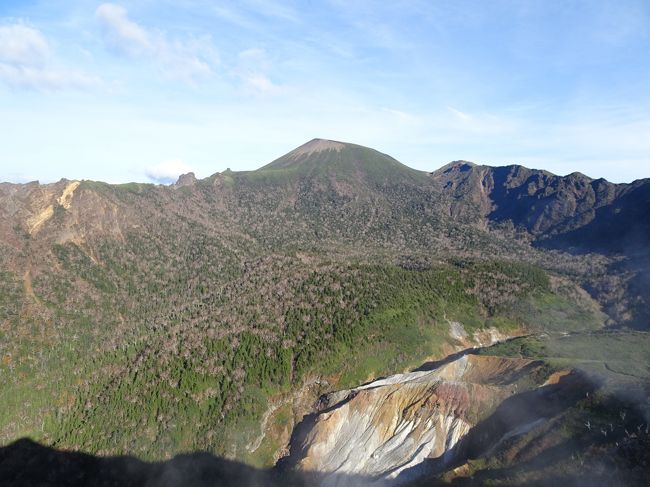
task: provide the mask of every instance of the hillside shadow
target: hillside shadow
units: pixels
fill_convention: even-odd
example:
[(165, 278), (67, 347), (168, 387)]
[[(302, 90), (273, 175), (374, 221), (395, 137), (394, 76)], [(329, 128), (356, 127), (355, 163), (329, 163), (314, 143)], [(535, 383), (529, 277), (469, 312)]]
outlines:
[[(0, 486), (5, 487), (211, 487), (227, 486), (244, 487), (248, 486), (261, 487), (303, 487), (319, 485), (324, 478), (323, 474), (258, 469), (238, 462), (221, 458), (205, 452), (197, 452), (179, 455), (168, 461), (160, 462), (147, 462), (128, 456), (101, 457), (79, 452), (58, 450), (35, 442), (29, 439), (21, 439), (0, 448)], [(344, 487), (368, 484), (369, 479), (346, 475), (328, 474), (326, 484)]]
[(471, 347), (459, 351), (449, 355), (441, 360), (433, 361), (426, 362), (417, 368), (413, 370), (413, 372), (430, 371), (437, 369), (454, 361), (466, 355), (478, 354), (480, 350), (480, 347)]
[(650, 185), (645, 184), (622, 195), (615, 203), (602, 206), (594, 210), (594, 217), (589, 223), (567, 232), (563, 232), (545, 239), (537, 241), (536, 245), (542, 248), (557, 249), (576, 254), (595, 252), (611, 255), (621, 254), (630, 257), (648, 257), (647, 249), (650, 242)]
[(498, 344), (505, 344), (515, 340), (516, 340), (529, 335), (519, 335), (495, 342), (491, 345), (469, 347), (449, 355), (442, 359), (434, 361), (425, 362), (420, 366), (413, 370), (413, 372), (430, 371), (437, 369), (467, 355), (477, 355), (486, 350)]

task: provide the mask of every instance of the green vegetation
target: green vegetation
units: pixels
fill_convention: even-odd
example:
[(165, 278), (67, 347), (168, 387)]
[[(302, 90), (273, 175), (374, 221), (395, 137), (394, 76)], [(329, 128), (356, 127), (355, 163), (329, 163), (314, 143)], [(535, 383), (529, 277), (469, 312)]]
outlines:
[(650, 334), (645, 332), (612, 330), (608, 331), (578, 332), (569, 334), (557, 333), (518, 338), (486, 349), (482, 353), (504, 356), (516, 356), (535, 359), (542, 359), (558, 368), (563, 367), (577, 367), (587, 372), (594, 373), (607, 379), (611, 386), (624, 387), (631, 382), (650, 381)]
[[(462, 321), (469, 333), (492, 325), (507, 331), (528, 324), (515, 305), (523, 300), (565, 303), (559, 296), (549, 301), (552, 292), (546, 274), (534, 266), (497, 261), (487, 262), (468, 260), (432, 264), (422, 270), (409, 270), (393, 265), (379, 265), (361, 260), (327, 261), (315, 254), (275, 255), (248, 262), (242, 269), (224, 259), (228, 254), (218, 243), (196, 233), (184, 249), (170, 247), (177, 260), (161, 254), (155, 239), (130, 238), (132, 256), (148, 255), (145, 269), (138, 258), (126, 261), (124, 248), (104, 244), (99, 252), (100, 265), (75, 244), (55, 245), (52, 250), (66, 278), (44, 274), (34, 280), (49, 310), (66, 323), (67, 334), (53, 355), (60, 362), (39, 379), (39, 371), (25, 368), (25, 376), (34, 378), (3, 390), (20, 398), (6, 412), (14, 416), (23, 401), (40, 405), (24, 432), (62, 447), (105, 453), (132, 453), (149, 459), (164, 458), (176, 452), (204, 449), (223, 455), (233, 455), (255, 463), (272, 457), (268, 441), (252, 456), (245, 447), (259, 434), (259, 423), (271, 396), (289, 392), (309, 377), (327, 376), (339, 387), (351, 386), (372, 378), (416, 366), (428, 357), (440, 354), (450, 331), (446, 320)], [(53, 386), (29, 394), (34, 384), (58, 376)], [(78, 308), (69, 312), (70, 289), (85, 289), (85, 295), (73, 295)], [(48, 406), (44, 398), (65, 388), (66, 394)], [(112, 323), (111, 327), (99, 327), (93, 323)], [(48, 419), (37, 425), (38, 417)]]
[[(16, 207), (0, 257), (0, 442), (7, 442), (24, 435), (58, 446), (108, 454), (127, 453), (150, 459), (165, 458), (182, 451), (202, 449), (260, 465), (270, 462), (279, 446), (270, 434), (253, 453), (247, 447), (260, 437), (260, 420), (269, 407), (307, 382), (323, 378), (331, 389), (355, 385), (372, 378), (415, 367), (433, 356), (440, 356), (450, 340), (449, 322), (459, 321), (469, 335), (492, 326), (501, 331), (586, 330), (601, 327), (603, 319), (589, 297), (580, 297), (576, 284), (604, 272), (601, 261), (534, 250), (527, 242), (479, 226), (479, 206), (457, 212), (430, 177), (373, 150), (351, 145), (332, 158), (331, 151), (312, 153), (299, 159), (288, 156), (258, 171), (221, 173), (183, 188), (138, 184), (114, 185), (84, 180), (74, 192), (69, 209), (57, 204), (55, 215), (30, 235), (27, 220), (58, 199), (66, 183), (26, 190), (8, 208)], [(282, 408), (273, 417), (270, 429), (282, 424)]]

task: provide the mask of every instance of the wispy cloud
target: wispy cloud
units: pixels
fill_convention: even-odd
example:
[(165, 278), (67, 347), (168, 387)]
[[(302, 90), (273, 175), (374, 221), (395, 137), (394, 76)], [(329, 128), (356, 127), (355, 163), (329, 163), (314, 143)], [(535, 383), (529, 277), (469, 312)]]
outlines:
[(153, 44), (150, 38), (150, 34), (143, 28), (128, 18), (126, 9), (116, 4), (104, 3), (97, 8), (95, 13), (96, 17), (103, 27), (106, 41), (114, 48), (119, 51), (134, 56), (140, 54), (145, 54), (153, 49)]
[(146, 176), (153, 181), (162, 184), (170, 184), (176, 181), (179, 176), (192, 171), (191, 167), (182, 160), (169, 160), (148, 168), (145, 171)]
[(258, 24), (250, 19), (250, 17), (231, 8), (228, 8), (222, 5), (210, 5), (211, 11), (214, 14), (219, 18), (242, 28), (252, 30), (258, 29)]
[(100, 84), (100, 79), (75, 68), (56, 66), (52, 66), (53, 61), (50, 45), (42, 33), (33, 27), (17, 23), (9, 25), (0, 26), (0, 80), (14, 88), (47, 91), (55, 91), (78, 88), (89, 88)]
[(442, 118), (441, 122), (447, 125), (454, 131), (460, 134), (470, 134), (474, 136), (489, 135), (502, 135), (514, 131), (516, 127), (516, 121), (512, 118), (508, 118), (489, 113), (471, 113), (449, 106), (446, 108), (452, 117)]
[(219, 58), (218, 53), (210, 36), (192, 37), (181, 39), (171, 38), (163, 32), (159, 32), (148, 29), (129, 18), (127, 10), (118, 4), (104, 3), (96, 9), (95, 15), (102, 28), (106, 44), (116, 52), (136, 59), (148, 59), (159, 67), (166, 77), (179, 80), (193, 84), (214, 74), (214, 70), (219, 64)]
[(240, 79), (243, 84), (244, 90), (255, 95), (273, 95), (281, 92), (281, 87), (272, 81), (268, 73), (270, 69), (271, 65), (270, 61), (265, 50), (256, 48), (244, 50), (238, 54), (238, 63), (234, 71), (235, 76)]
[(227, 6), (215, 4), (217, 2), (208, 2), (206, 8), (221, 19), (243, 28), (259, 32), (268, 31), (270, 26), (268, 22), (296, 24), (301, 23), (301, 17), (298, 11), (285, 4), (285, 5), (276, 2), (264, 0), (243, 0)]
[(291, 22), (296, 23), (300, 22), (300, 16), (297, 11), (286, 4), (279, 3), (279, 2), (264, 0), (246, 0), (244, 3), (248, 6), (250, 10), (258, 13), (264, 16)]
[(43, 65), (49, 54), (49, 46), (43, 35), (37, 30), (25, 25), (17, 24), (0, 27), (0, 62), (18, 65)]

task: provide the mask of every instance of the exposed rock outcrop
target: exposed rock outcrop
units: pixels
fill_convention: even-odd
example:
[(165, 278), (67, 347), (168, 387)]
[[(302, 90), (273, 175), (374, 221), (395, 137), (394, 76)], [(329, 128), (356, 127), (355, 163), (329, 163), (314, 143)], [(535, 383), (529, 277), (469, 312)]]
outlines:
[(489, 357), (466, 354), (438, 368), (395, 375), (349, 390), (332, 393), (322, 398), (319, 413), (308, 419), (301, 432), (297, 432), (292, 441), (291, 450), (292, 461), (299, 470), (331, 475), (322, 477), (321, 485), (341, 485), (342, 474), (365, 477), (385, 486), (418, 476), (418, 467), (427, 459), (453, 460), (453, 449), (472, 427), (492, 412), (507, 398), (515, 394), (522, 383), (530, 384), (530, 380), (541, 367), (540, 363), (527, 360)]
[(197, 182), (196, 175), (192, 172), (191, 172), (184, 174), (180, 175), (178, 179), (174, 185), (175, 188), (181, 187), (194, 186)]

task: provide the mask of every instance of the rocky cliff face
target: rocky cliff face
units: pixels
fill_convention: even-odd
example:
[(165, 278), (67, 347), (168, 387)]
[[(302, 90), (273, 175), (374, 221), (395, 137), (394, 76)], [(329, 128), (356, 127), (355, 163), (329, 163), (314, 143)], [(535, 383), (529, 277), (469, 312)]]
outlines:
[(353, 389), (333, 393), (321, 399), (320, 412), (306, 421), (302, 432), (295, 434), (291, 447), (293, 460), (298, 469), (307, 472), (320, 472), (322, 485), (338, 485), (350, 478), (363, 478), (386, 486), (421, 476), (429, 468), (427, 459), (438, 459), (438, 466), (455, 462), (455, 448), (477, 423), (492, 412), (507, 398), (535, 384), (531, 380), (540, 373), (541, 363), (527, 360), (477, 356), (466, 354), (433, 370), (425, 370), (391, 376)]
[(647, 243), (650, 235), (645, 215), (650, 207), (650, 180), (639, 180), (629, 184), (614, 184), (602, 179), (593, 179), (581, 173), (573, 173), (566, 176), (558, 176), (543, 170), (536, 170), (517, 165), (494, 167), (477, 165), (464, 161), (456, 161), (430, 174), (435, 185), (443, 194), (453, 197), (450, 201), (450, 213), (456, 217), (468, 214), (485, 221), (500, 223), (508, 222), (517, 227), (525, 229), (533, 238), (549, 246), (563, 248), (571, 247), (581, 251), (621, 252)]

